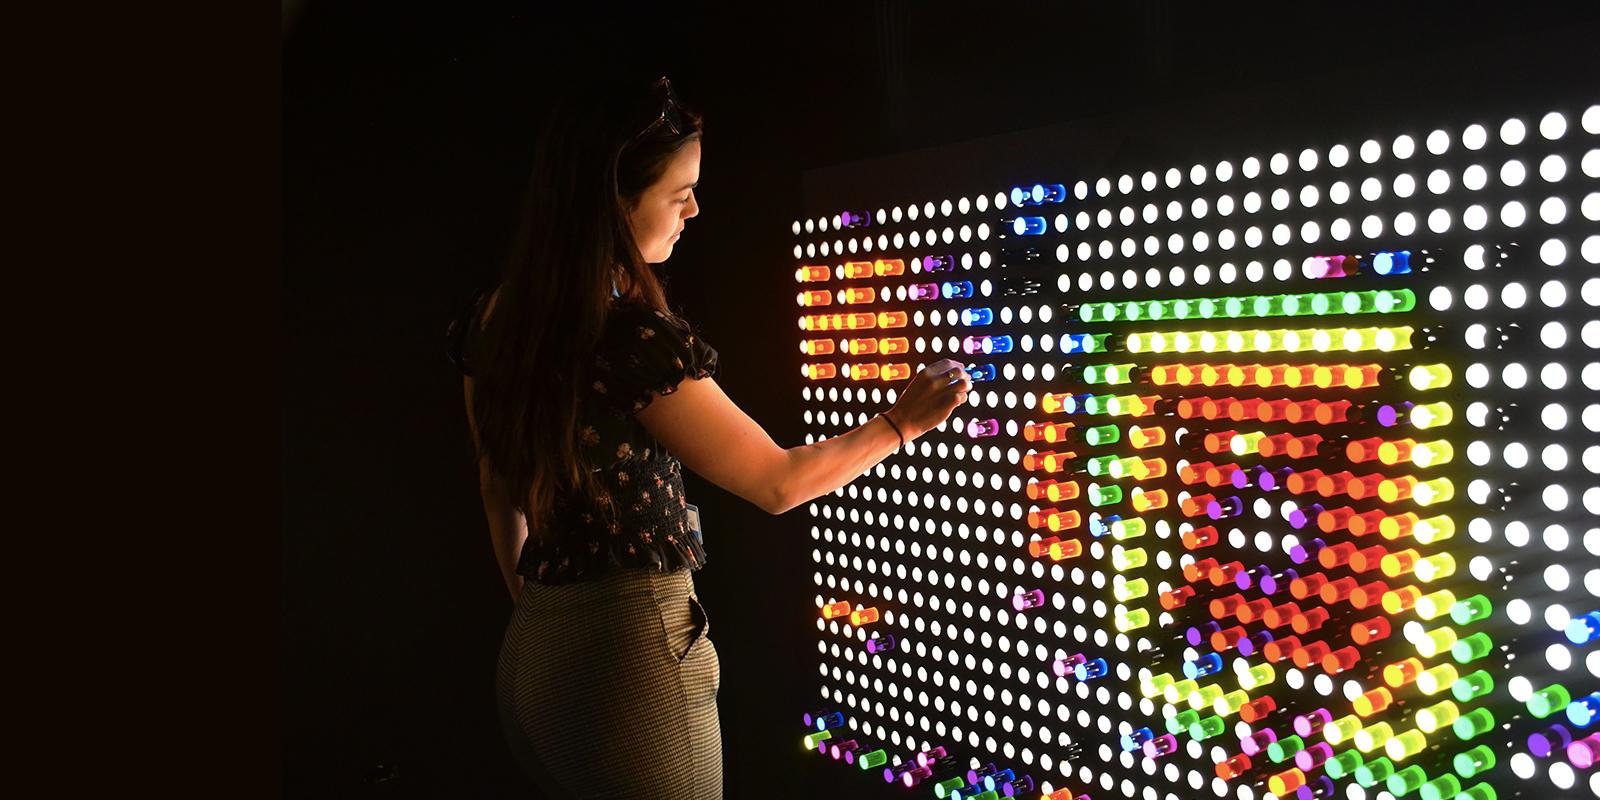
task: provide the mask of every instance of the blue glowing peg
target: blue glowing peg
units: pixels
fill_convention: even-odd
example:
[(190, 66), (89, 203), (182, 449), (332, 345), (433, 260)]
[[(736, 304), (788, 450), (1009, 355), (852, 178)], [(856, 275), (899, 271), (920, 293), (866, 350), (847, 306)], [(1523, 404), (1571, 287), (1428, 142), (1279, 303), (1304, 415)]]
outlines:
[(1015, 778), (1014, 770), (1009, 769), (1005, 769), (985, 777), (983, 780), (983, 785), (986, 790), (994, 791), (999, 784), (1003, 782), (1009, 782)]
[(816, 719), (816, 727), (818, 731), (841, 727), (844, 723), (844, 715), (840, 712), (835, 712)]
[(1092, 536), (1099, 538), (1110, 534), (1112, 524), (1123, 519), (1121, 515), (1115, 514), (1100, 516), (1098, 512), (1091, 512), (1089, 520), (1089, 529)]
[(1008, 335), (1001, 335), (997, 336), (987, 336), (982, 338), (982, 350), (985, 354), (1002, 353), (1010, 352), (1013, 347), (1012, 337)]
[(978, 364), (969, 366), (967, 370), (973, 382), (982, 382), (994, 380), (996, 375), (996, 370), (993, 364), (986, 364)]
[(1572, 724), (1581, 728), (1586, 728), (1593, 724), (1600, 712), (1600, 690), (1587, 696), (1573, 700), (1566, 708), (1567, 718)]
[(1013, 205), (1020, 206), (1037, 204), (1033, 199), (1031, 189), (1021, 186), (1015, 186), (1010, 193), (1010, 199)]
[(1046, 203), (1058, 203), (1064, 201), (1066, 194), (1066, 187), (1062, 184), (1035, 184), (1030, 193), (1034, 204), (1038, 205)]
[(1013, 220), (1013, 232), (1017, 235), (1041, 235), (1047, 231), (1047, 222), (1044, 217), (1020, 216)]
[(1565, 636), (1573, 643), (1579, 645), (1586, 645), (1600, 638), (1600, 611), (1595, 611), (1571, 619), (1565, 629)]
[(1075, 667), (1075, 677), (1081, 681), (1091, 680), (1105, 676), (1109, 671), (1109, 666), (1105, 658), (1097, 658)]
[(1380, 275), (1392, 275), (1409, 273), (1411, 269), (1409, 262), (1410, 252), (1405, 250), (1390, 252), (1379, 252), (1373, 258), (1372, 265), (1375, 272)]
[(1154, 738), (1153, 732), (1147, 727), (1142, 727), (1120, 737), (1121, 748), (1126, 752), (1132, 752), (1141, 748), (1144, 743)]
[(962, 324), (970, 326), (977, 325), (988, 325), (992, 323), (993, 319), (993, 314), (990, 308), (982, 307), (984, 308), (973, 308), (963, 309), (961, 315)]
[(1185, 661), (1182, 668), (1185, 676), (1192, 680), (1218, 673), (1223, 669), (1223, 660), (1219, 653), (1209, 653), (1191, 661)]
[(973, 286), (971, 281), (948, 281), (943, 284), (941, 288), (942, 295), (945, 299), (962, 298), (970, 298), (973, 293)]

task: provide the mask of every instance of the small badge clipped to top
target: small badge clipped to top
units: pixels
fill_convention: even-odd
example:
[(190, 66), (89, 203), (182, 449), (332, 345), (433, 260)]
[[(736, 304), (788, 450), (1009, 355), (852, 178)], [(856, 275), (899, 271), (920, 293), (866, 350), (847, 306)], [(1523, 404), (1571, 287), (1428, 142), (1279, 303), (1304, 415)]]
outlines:
[(686, 504), (687, 522), (689, 529), (695, 540), (703, 545), (702, 529), (699, 510), (697, 506), (692, 504)]

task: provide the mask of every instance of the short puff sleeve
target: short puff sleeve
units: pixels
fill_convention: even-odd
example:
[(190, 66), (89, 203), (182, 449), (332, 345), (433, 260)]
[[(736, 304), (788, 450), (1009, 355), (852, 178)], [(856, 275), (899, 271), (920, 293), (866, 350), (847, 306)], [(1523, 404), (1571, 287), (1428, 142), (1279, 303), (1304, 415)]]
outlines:
[(608, 322), (596, 363), (595, 379), (591, 388), (605, 399), (607, 405), (620, 415), (632, 415), (648, 406), (657, 394), (672, 394), (683, 380), (714, 377), (718, 370), (718, 353), (690, 328), (653, 309), (627, 305), (615, 308)]

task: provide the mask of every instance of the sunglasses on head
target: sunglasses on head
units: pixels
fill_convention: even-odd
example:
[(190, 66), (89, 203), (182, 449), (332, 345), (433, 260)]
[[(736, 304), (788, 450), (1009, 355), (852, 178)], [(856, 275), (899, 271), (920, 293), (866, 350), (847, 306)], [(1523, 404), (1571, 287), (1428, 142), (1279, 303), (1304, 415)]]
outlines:
[(624, 147), (630, 147), (658, 128), (666, 126), (671, 136), (678, 136), (684, 133), (685, 126), (679, 113), (679, 107), (669, 79), (663, 75), (652, 87), (652, 94), (661, 98), (660, 114), (635, 135)]

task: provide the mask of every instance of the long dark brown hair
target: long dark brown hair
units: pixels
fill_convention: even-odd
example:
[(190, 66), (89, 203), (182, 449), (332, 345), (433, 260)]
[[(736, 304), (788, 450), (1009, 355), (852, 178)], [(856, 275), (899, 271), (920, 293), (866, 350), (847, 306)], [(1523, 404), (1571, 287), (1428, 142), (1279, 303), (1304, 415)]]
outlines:
[(607, 79), (558, 96), (542, 126), (517, 234), (506, 261), (475, 371), (473, 412), (479, 435), (479, 455), (528, 522), (530, 537), (544, 534), (557, 493), (570, 492), (599, 497), (592, 469), (581, 456), (578, 431), (580, 390), (606, 325), (614, 285), (624, 302), (647, 306), (670, 315), (661, 281), (641, 255), (627, 216), (643, 192), (660, 179), (672, 155), (703, 134), (700, 115), (674, 103), (670, 125), (658, 124), (642, 136), (638, 135), (661, 116), (665, 95), (653, 81)]

